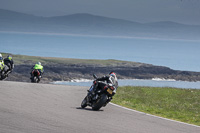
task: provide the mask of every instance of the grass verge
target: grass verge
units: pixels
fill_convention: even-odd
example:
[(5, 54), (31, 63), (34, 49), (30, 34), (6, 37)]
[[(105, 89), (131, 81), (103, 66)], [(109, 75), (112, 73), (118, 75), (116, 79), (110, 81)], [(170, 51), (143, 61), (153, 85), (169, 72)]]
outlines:
[(200, 90), (194, 89), (188, 89), (168, 88), (146, 87), (138, 87), (127, 86), (123, 87), (119, 87), (116, 94), (113, 99), (112, 102), (119, 105), (136, 110), (155, 115), (167, 118), (184, 122), (197, 125), (200, 126)]

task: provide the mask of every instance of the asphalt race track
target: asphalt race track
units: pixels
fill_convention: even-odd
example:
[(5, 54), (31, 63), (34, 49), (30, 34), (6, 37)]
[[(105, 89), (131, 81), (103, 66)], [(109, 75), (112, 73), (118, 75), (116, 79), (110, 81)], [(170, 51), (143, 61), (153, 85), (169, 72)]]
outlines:
[(41, 84), (26, 83), (18, 82), (0, 81), (0, 133), (200, 133), (200, 127), (168, 120), (156, 117), (151, 116), (144, 113), (140, 113), (122, 108), (108, 103), (107, 107), (103, 108), (99, 111), (92, 111), (90, 107), (83, 109), (80, 108), (80, 104), (82, 100), (86, 94), (87, 87), (67, 86), (63, 85)]

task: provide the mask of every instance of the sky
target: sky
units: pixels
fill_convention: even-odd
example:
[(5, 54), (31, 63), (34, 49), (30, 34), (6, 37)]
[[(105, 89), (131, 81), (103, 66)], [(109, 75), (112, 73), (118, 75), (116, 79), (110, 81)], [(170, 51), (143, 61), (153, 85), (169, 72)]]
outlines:
[(172, 21), (185, 24), (200, 25), (200, 0), (0, 0), (0, 9), (4, 9), (40, 16), (50, 17), (51, 16), (59, 16), (72, 14), (79, 13), (87, 13), (95, 15), (103, 16), (108, 17), (128, 20), (138, 22), (147, 23), (145, 22), (168, 21)]

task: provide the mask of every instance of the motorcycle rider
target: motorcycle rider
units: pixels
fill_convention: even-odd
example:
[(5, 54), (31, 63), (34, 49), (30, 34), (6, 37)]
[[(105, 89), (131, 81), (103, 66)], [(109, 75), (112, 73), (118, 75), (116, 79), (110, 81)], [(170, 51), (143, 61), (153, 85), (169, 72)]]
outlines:
[(92, 86), (89, 90), (89, 92), (91, 95), (91, 97), (95, 94), (96, 88), (99, 88), (97, 87), (102, 88), (103, 88), (108, 84), (112, 84), (114, 88), (113, 94), (114, 92), (115, 94), (118, 87), (118, 83), (116, 73), (112, 71), (113, 72), (110, 72), (108, 76), (104, 76), (100, 78), (97, 78), (96, 81), (104, 81), (102, 82), (97, 82), (96, 86)]
[[(42, 65), (41, 66), (41, 62), (37, 62), (32, 68), (33, 69), (37, 69), (40, 73), (40, 77), (41, 79), (43, 72), (44, 74), (44, 69)], [(32, 73), (31, 72), (31, 74), (32, 74)]]
[(2, 54), (0, 54), (0, 80), (4, 79), (8, 76), (6, 72), (7, 72), (9, 68), (8, 67), (8, 66), (4, 64), (4, 60), (2, 56)]
[(14, 68), (14, 62), (11, 55), (8, 55), (7, 58), (4, 59), (4, 64), (8, 66), (9, 69), (5, 72), (11, 71), (9, 72), (11, 73)]
[(5, 67), (3, 58), (1, 52), (0, 55), (0, 75), (1, 77), (3, 70), (4, 72), (4, 67)]

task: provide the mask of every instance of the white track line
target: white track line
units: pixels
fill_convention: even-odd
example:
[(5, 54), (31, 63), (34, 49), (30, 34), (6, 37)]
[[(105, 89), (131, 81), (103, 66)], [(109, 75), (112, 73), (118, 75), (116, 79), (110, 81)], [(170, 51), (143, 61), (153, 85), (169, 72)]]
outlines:
[(195, 125), (182, 122), (174, 120), (173, 120), (166, 118), (153, 115), (138, 111), (124, 107), (113, 103), (110, 103), (110, 104), (115, 106), (118, 107), (122, 108), (123, 109), (131, 111), (142, 114), (153, 117), (166, 120), (179, 123), (191, 126), (200, 128), (200, 126)]

